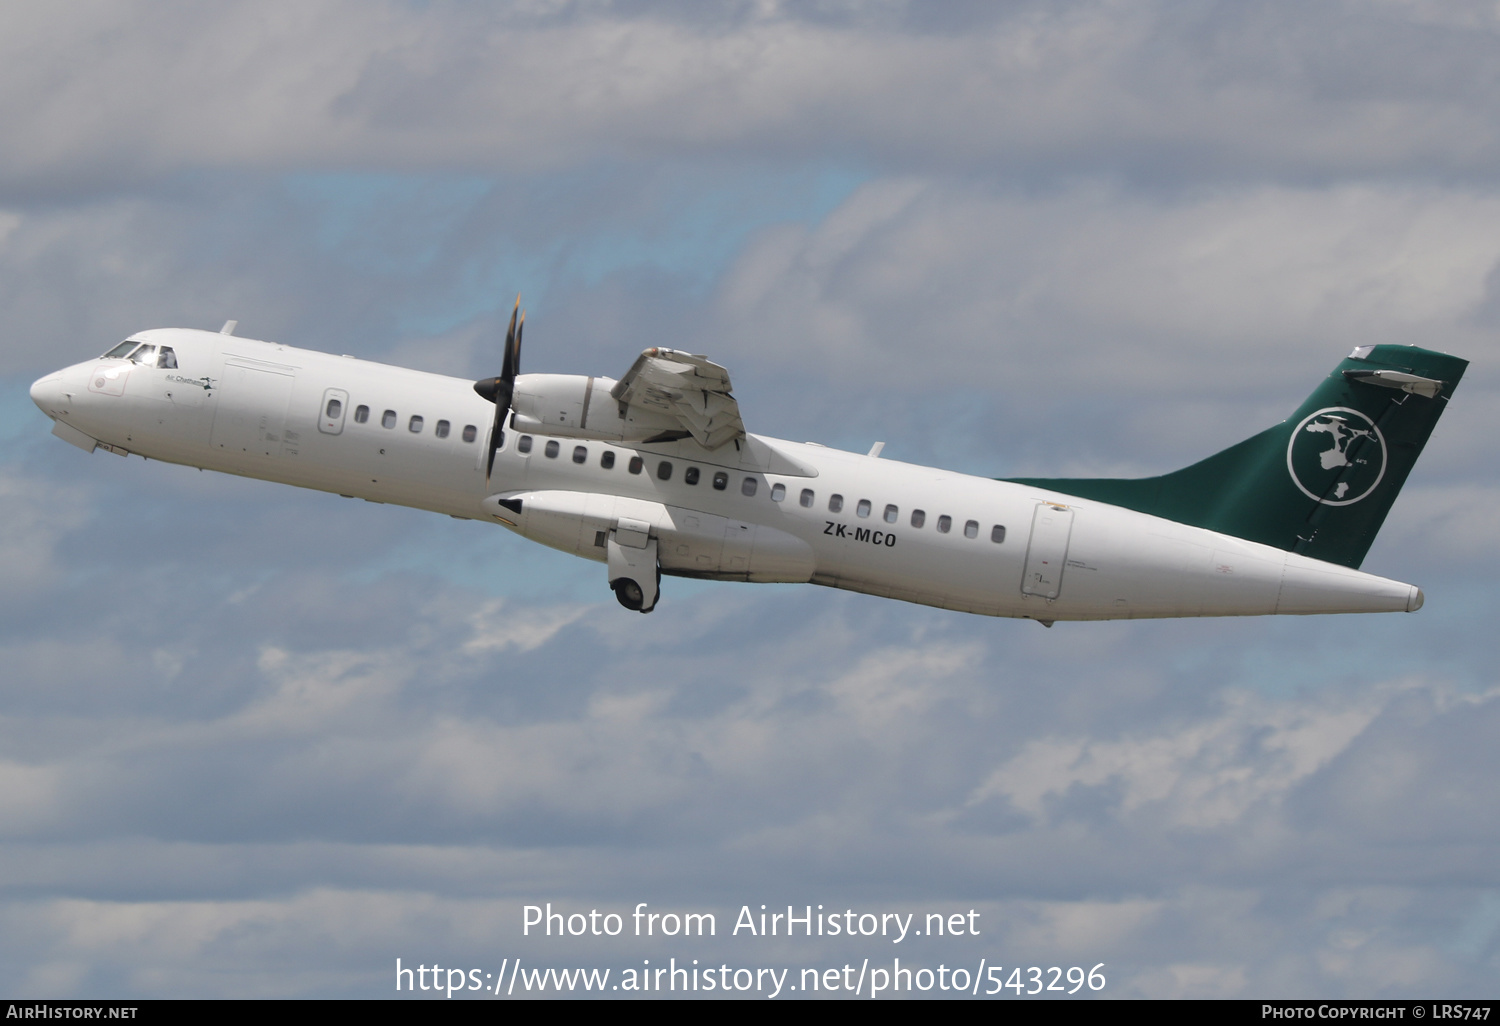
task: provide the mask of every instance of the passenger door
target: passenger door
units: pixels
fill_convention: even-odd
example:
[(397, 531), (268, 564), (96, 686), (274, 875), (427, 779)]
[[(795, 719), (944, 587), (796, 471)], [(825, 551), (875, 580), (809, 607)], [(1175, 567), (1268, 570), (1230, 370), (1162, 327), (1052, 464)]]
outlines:
[(1073, 516), (1073, 511), (1068, 507), (1041, 502), (1036, 508), (1026, 557), (1025, 570), (1021, 589), (1023, 594), (1034, 595), (1050, 600), (1059, 597), (1063, 571), (1066, 561)]

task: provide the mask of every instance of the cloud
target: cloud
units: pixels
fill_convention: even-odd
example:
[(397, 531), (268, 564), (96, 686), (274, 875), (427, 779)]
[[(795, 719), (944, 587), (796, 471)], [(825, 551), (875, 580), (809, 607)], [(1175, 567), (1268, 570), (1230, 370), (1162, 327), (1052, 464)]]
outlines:
[[(783, 624), (781, 652), (724, 688), (704, 668), (750, 664), (763, 649), (744, 635), (693, 671), (701, 641), (744, 617), (740, 600), (715, 601), (680, 641), (654, 634), (655, 673), (623, 682), (608, 669), (634, 659), (635, 644), (575, 618), (531, 651), (508, 645), (480, 664), (455, 641), (487, 630), (415, 604), (391, 618), (419, 620), (408, 635), (362, 649), (263, 650), (238, 708), (205, 718), (164, 709), (128, 720), (33, 719), (34, 752), (12, 768), (30, 781), (27, 811), (7, 806), (6, 876), (30, 893), (9, 922), (43, 941), (13, 978), (76, 993), (91, 985), (116, 993), (367, 993), (395, 954), (441, 944), (470, 958), (497, 945), (512, 950), (520, 903), (555, 898), (595, 907), (663, 894), (731, 921), (737, 902), (805, 900), (926, 907), (962, 900), (982, 909), (992, 945), (1036, 958), (1105, 961), (1121, 994), (1398, 993), (1418, 980), (1484, 979), (1486, 947), (1454, 960), (1443, 947), (1470, 928), (1466, 895), (1481, 887), (1494, 830), (1482, 737), (1500, 699), (1418, 679), (1345, 687), (1288, 701), (1230, 689), (1190, 712), (1168, 695), (1143, 702), (1058, 662), (1049, 631), (922, 611), (919, 625), (868, 599), (800, 592), (801, 623)], [(482, 688), (540, 692), (557, 685), (559, 658), (573, 650), (587, 659), (580, 704), (478, 709), (465, 694)], [(1399, 928), (1433, 887), (1442, 891), (1421, 932)], [(828, 945), (808, 943), (778, 949), (792, 962), (830, 957)], [(300, 963), (309, 916), (331, 947)], [(1282, 962), (1292, 935), (1305, 961), (1293, 971)], [(1403, 960), (1406, 970), (1381, 981), (1370, 967)], [(1294, 892), (1311, 898), (1294, 913), (1276, 903)], [(22, 856), (38, 844), (59, 849), (46, 861)], [(585, 949), (604, 965), (622, 952)]]
[(1252, 173), (1491, 175), (1498, 143), (1487, 103), (1493, 12), (1475, 3), (1444, 11), (1408, 4), (1181, 8), (1170, 4), (1023, 4), (977, 15), (939, 18), (916, 3), (829, 9), (791, 4), (748, 5), (710, 13), (662, 6), (526, 5), (503, 10), (465, 6), (331, 3), (173, 7), (100, 2), (63, 11), (11, 11), (5, 20), (0, 126), (11, 141), (0, 174), (31, 189), (208, 167), (345, 167), (373, 162), (385, 169), (556, 169), (592, 159), (797, 159), (834, 152), (918, 170), (1003, 168), (1052, 176), (1085, 166), (1138, 173), (1240, 178)]
[(1228, 390), (1265, 381), (1265, 364), (1321, 344), (1339, 357), (1350, 343), (1424, 341), (1487, 347), (1489, 342), (1463, 324), (1484, 297), (1486, 277), (1500, 256), (1492, 235), (1500, 210), (1488, 195), (1405, 189), (1260, 189), (1159, 199), (1107, 188), (1076, 188), (1038, 197), (906, 180), (868, 184), (816, 229), (770, 228), (748, 248), (722, 289), (723, 317), (781, 342), (777, 355), (813, 353), (857, 380), (977, 378), (982, 384), (1019, 393), (1069, 353), (1069, 385), (1101, 391), (1111, 384), (1156, 393), (1176, 391), (1208, 361), (1224, 369)]
[(75, 485), (59, 484), (29, 476), (12, 465), (0, 468), (0, 516), (8, 528), (0, 534), (0, 602), (12, 608), (35, 598), (38, 592), (53, 589), (57, 583), (57, 549), (72, 532), (87, 522), (87, 516), (80, 506), (85, 491)]
[(1032, 816), (1042, 816), (1072, 789), (1119, 782), (1118, 810), (1126, 815), (1154, 805), (1170, 806), (1173, 826), (1188, 829), (1211, 829), (1237, 821), (1268, 796), (1281, 795), (1345, 747), (1375, 717), (1378, 706), (1362, 707), (1343, 704), (1331, 711), (1282, 706), (1251, 718), (1243, 708), (1229, 708), (1221, 719), (1195, 723), (1186, 730), (1117, 740), (1048, 738), (1030, 742), (1014, 759), (999, 768), (967, 799), (970, 806), (998, 796)]

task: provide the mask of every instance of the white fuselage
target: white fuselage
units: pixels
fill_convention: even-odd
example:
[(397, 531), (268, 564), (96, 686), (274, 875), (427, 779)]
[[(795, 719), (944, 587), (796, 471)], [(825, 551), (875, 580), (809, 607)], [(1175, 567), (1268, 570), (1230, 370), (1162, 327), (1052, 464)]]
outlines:
[(38, 381), (31, 394), (67, 440), (166, 461), (491, 522), (567, 552), (604, 562), (611, 531), (649, 530), (665, 574), (739, 580), (809, 582), (974, 613), (1051, 620), (1415, 610), (1422, 595), (1412, 586), (1153, 516), (1026, 486), (754, 435), (710, 452), (694, 443), (620, 444), (508, 431), (487, 483), (488, 434), (495, 407), (474, 393), (471, 381), (204, 331), (160, 328), (131, 337), (171, 347), (178, 367), (166, 369), (106, 358), (72, 366)]

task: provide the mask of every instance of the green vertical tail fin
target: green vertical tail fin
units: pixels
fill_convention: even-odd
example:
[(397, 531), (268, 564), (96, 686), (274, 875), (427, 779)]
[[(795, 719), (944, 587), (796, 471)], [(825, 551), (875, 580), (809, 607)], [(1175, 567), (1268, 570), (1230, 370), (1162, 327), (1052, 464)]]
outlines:
[(1359, 566), (1466, 368), (1468, 361), (1413, 346), (1360, 346), (1336, 367), (1294, 414), (1285, 421), (1185, 469), (1157, 477), (1141, 479), (1007, 479), (1069, 495), (1101, 501), (1351, 567)]

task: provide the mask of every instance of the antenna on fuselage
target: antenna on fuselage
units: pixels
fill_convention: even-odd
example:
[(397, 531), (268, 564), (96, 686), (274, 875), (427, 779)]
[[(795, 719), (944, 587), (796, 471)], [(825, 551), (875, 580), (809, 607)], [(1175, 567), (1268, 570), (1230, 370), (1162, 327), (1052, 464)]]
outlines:
[(234, 319), (226, 320), (220, 331), (221, 334), (230, 335), (234, 335), (235, 331), (237, 327), (238, 321)]

